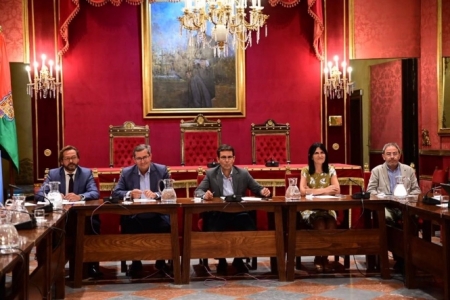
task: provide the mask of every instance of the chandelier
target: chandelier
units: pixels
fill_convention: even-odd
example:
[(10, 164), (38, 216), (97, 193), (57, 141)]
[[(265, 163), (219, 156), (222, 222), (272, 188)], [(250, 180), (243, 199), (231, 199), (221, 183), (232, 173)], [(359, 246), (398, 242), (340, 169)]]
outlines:
[(339, 59), (337, 55), (334, 58), (334, 64), (330, 61), (328, 63), (328, 67), (324, 68), (325, 79), (324, 88), (324, 94), (331, 99), (338, 98), (338, 99), (343, 98), (345, 93), (349, 95), (353, 94), (354, 86), (354, 82), (352, 82), (351, 77), (352, 68), (349, 66), (346, 68), (347, 65), (345, 61), (342, 62), (342, 73), (339, 69), (339, 65), (338, 63)]
[[(60, 92), (61, 83), (59, 79), (60, 66), (58, 64), (54, 65), (54, 62), (51, 60), (48, 61), (48, 68), (45, 62), (46, 60), (46, 55), (43, 53), (41, 57), (42, 61), (42, 65), (40, 70), (38, 71), (39, 64), (35, 60), (34, 64), (33, 81), (31, 74), (31, 67), (27, 65), (26, 70), (28, 74), (29, 83), (27, 85), (27, 94), (33, 97), (33, 90), (36, 97), (43, 98), (52, 97), (56, 97), (56, 94)], [(53, 66), (55, 70), (53, 75)], [(55, 75), (55, 77), (52, 76)]]
[[(190, 35), (190, 41), (191, 45), (194, 37), (194, 33), (196, 33), (197, 43), (203, 47), (207, 46), (214, 49), (214, 56), (227, 56), (228, 52), (228, 44), (232, 47), (245, 50), (248, 46), (252, 46), (252, 33), (256, 33), (256, 43), (258, 43), (260, 38), (260, 30), (265, 24), (265, 36), (267, 36), (267, 29), (266, 20), (270, 17), (262, 13), (263, 7), (260, 0), (252, 0), (252, 4), (249, 8), (249, 17), (246, 19), (247, 0), (185, 0), (185, 5), (182, 16), (178, 17), (182, 29), (186, 29)], [(206, 35), (210, 26), (211, 36)]]

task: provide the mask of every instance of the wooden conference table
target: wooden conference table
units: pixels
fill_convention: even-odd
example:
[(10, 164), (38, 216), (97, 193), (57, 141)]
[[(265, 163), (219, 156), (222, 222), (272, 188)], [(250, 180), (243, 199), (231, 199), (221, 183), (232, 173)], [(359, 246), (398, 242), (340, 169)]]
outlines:
[[(47, 223), (45, 227), (40, 227), (33, 229), (22, 229), (18, 231), (24, 242), (20, 247), (20, 254), (0, 255), (0, 299), (29, 299), (29, 291), (35, 288), (43, 299), (52, 299), (52, 287), (54, 287), (55, 298), (60, 299), (65, 299), (65, 265), (64, 261), (65, 257), (65, 222), (67, 214), (64, 212), (55, 212), (46, 216)], [(29, 265), (31, 250), (36, 247), (37, 266), (29, 273), (30, 263)], [(12, 271), (12, 280), (11, 291), (7, 291), (5, 287), (5, 275)]]
[[(175, 283), (189, 284), (190, 262), (191, 258), (226, 257), (277, 257), (278, 275), (280, 280), (294, 280), (294, 255), (376, 254), (381, 257), (383, 278), (389, 278), (386, 235), (384, 223), (377, 228), (323, 231), (309, 230), (295, 230), (295, 216), (297, 211), (308, 209), (345, 209), (364, 206), (364, 208), (376, 211), (384, 222), (384, 208), (389, 200), (376, 199), (366, 200), (362, 203), (347, 196), (343, 198), (328, 198), (309, 200), (303, 199), (293, 202), (286, 202), (284, 197), (275, 197), (271, 200), (247, 201), (236, 203), (225, 203), (219, 197), (211, 201), (194, 202), (191, 198), (178, 198), (177, 203), (165, 204), (160, 202), (136, 203), (127, 205), (119, 204), (103, 204), (102, 200), (90, 201), (85, 204), (75, 204), (69, 209), (76, 217), (75, 256), (70, 266), (74, 281), (74, 287), (81, 287), (83, 262), (130, 260), (141, 259), (145, 260), (170, 259), (174, 260), (174, 273)], [(147, 212), (156, 212), (171, 215), (171, 234), (121, 234), (85, 235), (85, 221), (91, 214), (105, 213), (132, 214)], [(262, 231), (192, 232), (192, 215), (207, 211), (240, 212), (249, 210), (261, 210), (274, 213), (275, 226), (273, 230)], [(177, 209), (182, 208), (184, 212), (184, 226), (182, 263), (180, 271), (180, 260)], [(288, 229), (287, 235), (283, 232), (283, 209), (289, 210)], [(287, 265), (284, 257), (287, 252)]]
[[(74, 240), (75, 251), (70, 259), (70, 276), (73, 277), (73, 287), (77, 288), (81, 287), (83, 266), (83, 262), (113, 261), (132, 260), (147, 260), (168, 259), (173, 260), (173, 264), (174, 280), (176, 284), (181, 284), (180, 258), (180, 254), (177, 211), (179, 207), (178, 203), (167, 204), (159, 202), (154, 202), (123, 204), (122, 201), (118, 204), (104, 204), (102, 200), (87, 201), (85, 204), (76, 204), (66, 205), (70, 210), (69, 214), (70, 218), (75, 217), (76, 229)], [(86, 222), (86, 218), (94, 214), (109, 213), (124, 215), (132, 215), (147, 212), (158, 213), (170, 215), (171, 229), (171, 233), (139, 234), (113, 234), (87, 235), (85, 231)]]
[[(420, 196), (418, 201), (397, 201), (393, 199), (388, 206), (398, 208), (402, 211), (403, 229), (388, 227), (388, 234), (390, 247), (394, 253), (404, 258), (405, 262), (405, 286), (408, 288), (417, 288), (418, 284), (416, 273), (418, 268), (442, 279), (444, 288), (444, 299), (450, 299), (450, 213), (448, 208), (444, 208), (433, 205), (428, 205), (423, 203)], [(427, 230), (431, 230), (431, 226), (425, 226), (432, 223), (441, 225), (441, 244), (433, 243), (432, 242)], [(418, 236), (419, 226), (419, 219), (424, 226), (422, 232), (422, 238)]]
[[(349, 196), (341, 197), (325, 197), (314, 197), (311, 201), (304, 197), (299, 201), (285, 202), (289, 209), (288, 218), (287, 253), (287, 280), (290, 281), (294, 280), (295, 271), (294, 268), (295, 264), (294, 260), (295, 256), (310, 256), (317, 255), (321, 256), (340, 255), (357, 255), (361, 254), (372, 255), (379, 255), (381, 262), (381, 274), (382, 278), (386, 279), (390, 278), (388, 261), (387, 242), (385, 220), (385, 207), (390, 201), (373, 197), (366, 200), (357, 200), (353, 199)], [(379, 220), (379, 226), (374, 228), (355, 228), (318, 230), (300, 229), (296, 229), (296, 215), (299, 211), (319, 209), (324, 210), (343, 210), (357, 208), (365, 210), (371, 210), (377, 214)], [(362, 212), (360, 216), (368, 216)]]

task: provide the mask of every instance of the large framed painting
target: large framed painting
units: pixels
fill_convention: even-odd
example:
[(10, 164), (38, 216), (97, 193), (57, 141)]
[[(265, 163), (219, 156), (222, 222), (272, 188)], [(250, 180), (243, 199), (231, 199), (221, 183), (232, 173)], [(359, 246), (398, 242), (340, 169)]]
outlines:
[(159, 1), (151, 3), (147, 0), (142, 7), (142, 51), (143, 101), (144, 118), (174, 118), (195, 116), (200, 113), (213, 117), (245, 117), (245, 57), (244, 50), (228, 47), (228, 55), (224, 57), (215, 57), (213, 48), (206, 46), (197, 45), (195, 35), (190, 38), (189, 34), (182, 30), (178, 18), (183, 12), (184, 2), (177, 2)]

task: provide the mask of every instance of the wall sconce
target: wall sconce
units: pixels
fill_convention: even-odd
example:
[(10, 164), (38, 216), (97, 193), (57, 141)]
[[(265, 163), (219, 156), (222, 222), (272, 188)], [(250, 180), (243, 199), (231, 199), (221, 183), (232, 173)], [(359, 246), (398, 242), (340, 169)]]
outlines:
[[(328, 63), (328, 67), (324, 68), (325, 81), (324, 86), (324, 94), (331, 99), (338, 98), (338, 99), (343, 98), (346, 92), (350, 96), (353, 92), (354, 86), (354, 82), (352, 82), (351, 77), (352, 68), (349, 65), (348, 68), (345, 61), (342, 62), (342, 73), (339, 69), (339, 59), (337, 55), (334, 58), (334, 64), (330, 61)], [(346, 73), (349, 73), (347, 78)]]
[[(38, 71), (39, 64), (35, 60), (34, 64), (33, 81), (32, 80), (31, 71), (31, 67), (27, 65), (26, 70), (28, 74), (29, 83), (27, 85), (27, 94), (33, 97), (33, 90), (36, 97), (43, 98), (52, 97), (56, 97), (56, 94), (60, 92), (61, 83), (59, 80), (59, 74), (61, 69), (58, 64), (54, 65), (54, 62), (51, 60), (48, 61), (48, 68), (45, 63), (46, 59), (46, 55), (43, 53), (41, 57), (42, 61), (42, 65), (40, 70)], [(53, 77), (53, 67), (55, 68), (54, 73), (55, 77)]]

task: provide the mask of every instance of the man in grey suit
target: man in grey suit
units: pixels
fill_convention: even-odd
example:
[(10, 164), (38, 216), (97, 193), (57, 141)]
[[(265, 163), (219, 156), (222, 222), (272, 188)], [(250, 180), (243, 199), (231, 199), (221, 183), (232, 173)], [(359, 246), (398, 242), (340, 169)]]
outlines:
[[(401, 157), (401, 148), (395, 143), (388, 143), (383, 146), (382, 156), (385, 162), (372, 170), (368, 185), (367, 192), (373, 194), (378, 194), (382, 193), (386, 195), (393, 195), (396, 184), (397, 184), (396, 177), (401, 176), (405, 177), (407, 179), (404, 183), (405, 188), (408, 195), (417, 195), (421, 193), (414, 169), (406, 165), (399, 162)], [(399, 209), (386, 208), (386, 222), (392, 226), (401, 227), (402, 214)], [(394, 267), (397, 271), (403, 272), (404, 268), (403, 260), (400, 257), (394, 256), (396, 263)]]
[[(135, 165), (127, 167), (122, 170), (120, 178), (116, 186), (113, 191), (113, 197), (123, 199), (124, 197), (134, 199), (146, 198), (147, 199), (160, 199), (161, 195), (158, 191), (158, 186), (159, 180), (169, 178), (169, 174), (166, 166), (152, 162), (152, 155), (150, 145), (141, 144), (135, 147), (133, 154)], [(153, 213), (144, 213), (131, 216), (123, 216), (121, 222), (121, 232), (130, 234), (137, 233), (166, 233), (170, 232), (170, 219), (168, 215)], [(143, 269), (141, 261), (133, 261), (128, 273), (133, 277), (139, 277)], [(168, 270), (164, 260), (156, 260), (155, 267), (159, 270), (164, 272)]]
[[(60, 182), (59, 189), (62, 198), (71, 202), (80, 201), (94, 200), (99, 198), (99, 192), (92, 173), (92, 170), (88, 168), (80, 167), (79, 164), (80, 157), (78, 149), (73, 146), (69, 145), (60, 150), (59, 155), (59, 160), (61, 167), (50, 170), (40, 189), (35, 195), (35, 199), (39, 202), (45, 201), (45, 191), (48, 191), (48, 186), (44, 185), (52, 181), (56, 181)], [(92, 216), (92, 225), (89, 219), (88, 223), (87, 232), (91, 234), (95, 233), (98, 234), (100, 230), (100, 220), (98, 215)], [(98, 263), (87, 263), (89, 277), (98, 277), (102, 275), (99, 269)]]
[[(247, 170), (234, 166), (235, 156), (234, 147), (224, 144), (217, 149), (217, 159), (220, 165), (206, 171), (206, 175), (195, 191), (195, 195), (209, 201), (214, 197), (227, 196), (234, 195), (245, 196), (246, 190), (249, 189), (256, 195), (264, 197), (270, 196), (270, 190), (258, 184), (252, 177)], [(229, 213), (217, 211), (204, 213), (204, 220), (203, 231), (222, 231), (229, 229), (239, 231), (245, 231), (256, 230), (255, 224), (248, 212), (236, 213)], [(237, 269), (238, 273), (248, 273), (248, 269), (241, 258), (235, 258), (232, 265)], [(227, 263), (225, 258), (220, 258), (217, 272), (225, 274), (227, 270)]]

